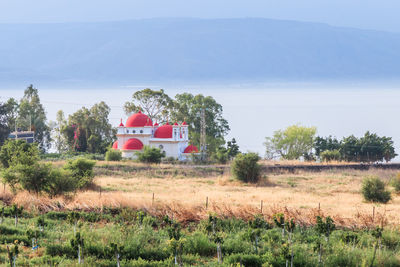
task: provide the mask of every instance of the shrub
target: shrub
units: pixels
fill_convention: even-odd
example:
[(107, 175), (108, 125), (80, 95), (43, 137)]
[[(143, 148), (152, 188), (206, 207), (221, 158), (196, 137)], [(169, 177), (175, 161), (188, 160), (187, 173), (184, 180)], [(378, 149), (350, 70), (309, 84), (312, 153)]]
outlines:
[(39, 152), (37, 144), (29, 144), (23, 140), (6, 140), (3, 146), (1, 146), (0, 153), (0, 161), (4, 168), (8, 168), (15, 165), (19, 164), (30, 165), (37, 162), (39, 159)]
[(365, 199), (366, 200), (372, 202), (386, 203), (391, 199), (391, 195), (390, 191), (385, 190), (385, 185), (383, 181), (376, 177), (368, 177), (370, 178), (366, 178), (363, 180), (362, 189), (362, 193)]
[(392, 185), (394, 188), (396, 193), (400, 193), (400, 172), (392, 181)]
[(229, 157), (228, 151), (223, 147), (221, 147), (212, 155), (212, 159), (218, 163), (223, 164), (224, 164), (228, 161)]
[(226, 262), (229, 264), (234, 265), (239, 263), (242, 267), (242, 265), (246, 267), (248, 266), (251, 267), (255, 267), (259, 266), (259, 267), (263, 266), (263, 261), (261, 257), (257, 255), (238, 254), (235, 254), (231, 255), (226, 258)]
[(96, 161), (88, 160), (83, 158), (79, 158), (77, 159), (68, 161), (66, 165), (65, 164), (64, 169), (70, 171), (71, 173), (73, 178), (75, 178), (77, 188), (82, 188), (86, 187), (91, 184), (94, 177), (93, 166), (94, 168), (95, 162)]
[(63, 169), (52, 169), (48, 175), (47, 184), (44, 190), (51, 197), (58, 196), (56, 195), (61, 195), (68, 192), (72, 192), (76, 190), (76, 185), (75, 180), (72, 176), (70, 171)]
[(165, 157), (165, 152), (160, 150), (159, 148), (152, 147), (148, 146), (144, 146), (143, 150), (136, 153), (138, 161), (146, 163), (160, 163), (162, 158)]
[(200, 232), (196, 232), (186, 238), (185, 248), (184, 246), (185, 253), (190, 254), (196, 255), (197, 254), (201, 256), (209, 256), (207, 257), (214, 256), (216, 253), (216, 246), (214, 243), (210, 242), (209, 238), (204, 234)]
[(232, 172), (235, 178), (245, 182), (255, 183), (259, 181), (260, 175), (260, 165), (258, 164), (259, 158), (258, 154), (254, 153), (248, 153), (246, 154), (238, 154), (233, 161), (231, 167)]
[(18, 174), (19, 182), (24, 189), (34, 193), (38, 194), (44, 190), (47, 184), (50, 172), (51, 172), (51, 164), (46, 164), (36, 163), (32, 165), (24, 165), (20, 164), (15, 167)]
[(325, 162), (335, 161), (339, 161), (341, 159), (341, 155), (339, 151), (337, 150), (325, 150), (327, 151), (323, 151), (320, 155), (321, 160)]
[(114, 149), (112, 149), (112, 148), (108, 150), (105, 155), (105, 160), (108, 161), (121, 161), (122, 157), (122, 152), (118, 150)]

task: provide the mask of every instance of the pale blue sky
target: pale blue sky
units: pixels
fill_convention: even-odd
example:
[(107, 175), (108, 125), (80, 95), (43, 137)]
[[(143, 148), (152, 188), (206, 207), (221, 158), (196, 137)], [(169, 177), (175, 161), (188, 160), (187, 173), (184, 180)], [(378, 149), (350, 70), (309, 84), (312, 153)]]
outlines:
[(124, 20), (128, 19), (162, 17), (188, 17), (211, 18), (256, 17), (310, 21), (327, 23), (331, 25), (383, 30), (400, 32), (400, 19), (398, 14), (400, 10), (400, 0), (394, 0), (195, 0), (70, 0), (0, 0), (0, 23), (20, 22), (56, 22)]

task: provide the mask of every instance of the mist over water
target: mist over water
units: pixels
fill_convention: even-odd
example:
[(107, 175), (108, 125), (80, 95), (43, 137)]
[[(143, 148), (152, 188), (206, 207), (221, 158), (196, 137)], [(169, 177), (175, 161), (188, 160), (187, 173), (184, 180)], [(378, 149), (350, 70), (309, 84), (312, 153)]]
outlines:
[[(392, 137), (395, 143), (396, 152), (400, 155), (400, 126), (399, 122), (400, 106), (400, 90), (396, 89), (396, 85), (380, 87), (376, 86), (367, 88), (353, 85), (328, 87), (322, 85), (309, 87), (292, 85), (288, 86), (273, 85), (252, 87), (235, 85), (225, 86), (189, 86), (177, 86), (145, 85), (143, 86), (120, 86), (98, 89), (67, 89), (46, 89), (38, 88), (41, 100), (47, 112), (48, 120), (55, 120), (56, 112), (62, 109), (67, 116), (83, 106), (89, 107), (100, 101), (105, 101), (111, 108), (110, 121), (114, 126), (118, 125), (121, 118), (125, 121), (127, 117), (123, 110), (124, 103), (130, 100), (132, 95), (135, 91), (148, 87), (154, 89), (164, 88), (167, 94), (174, 96), (178, 93), (189, 92), (195, 94), (199, 93), (212, 96), (223, 106), (224, 116), (228, 121), (231, 128), (227, 138), (235, 137), (242, 151), (254, 151), (264, 155), (264, 148), (263, 143), (266, 136), (271, 136), (274, 131), (297, 123), (306, 126), (317, 126), (317, 135), (324, 136), (332, 135), (340, 138), (353, 134), (360, 137), (368, 130), (378, 134)], [(0, 89), (0, 101), (5, 101), (8, 97), (22, 98), (24, 88), (9, 90)], [(400, 161), (400, 156), (393, 160)]]

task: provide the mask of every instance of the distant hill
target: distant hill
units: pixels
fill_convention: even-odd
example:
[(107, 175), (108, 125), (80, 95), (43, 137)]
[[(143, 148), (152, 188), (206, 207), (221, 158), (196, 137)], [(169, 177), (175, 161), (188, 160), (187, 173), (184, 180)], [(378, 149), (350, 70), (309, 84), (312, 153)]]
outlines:
[(178, 19), (148, 19), (116, 22), (41, 24), (0, 24), (1, 41), (0, 46), (0, 84), (40, 82), (46, 81), (58, 83), (146, 82), (150, 81), (215, 82), (268, 81), (272, 80), (373, 79), (400, 79), (400, 34), (384, 32), (335, 27), (323, 24), (253, 18), (241, 19), (200, 19), (180, 18)]

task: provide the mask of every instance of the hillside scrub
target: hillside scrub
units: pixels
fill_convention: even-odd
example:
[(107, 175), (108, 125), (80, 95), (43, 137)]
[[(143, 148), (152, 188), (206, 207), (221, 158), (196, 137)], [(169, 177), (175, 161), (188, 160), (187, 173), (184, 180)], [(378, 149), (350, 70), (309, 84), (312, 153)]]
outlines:
[(259, 163), (258, 165), (259, 158), (258, 154), (254, 153), (249, 153), (245, 154), (238, 154), (234, 159), (231, 165), (231, 170), (235, 178), (239, 180), (245, 182), (254, 183), (259, 182), (261, 169)]
[(363, 196), (366, 201), (382, 203), (387, 203), (390, 199), (391, 201), (391, 192), (386, 190), (385, 185), (383, 181), (376, 177), (368, 177), (363, 180), (362, 187), (362, 192)]
[(51, 197), (86, 187), (92, 183), (94, 176), (93, 168), (96, 162), (82, 158), (68, 161), (62, 169), (54, 166), (50, 163), (45, 163), (39, 162), (39, 152), (36, 144), (29, 144), (22, 140), (9, 140), (1, 147), (0, 154), (0, 159), (4, 169), (1, 171), (3, 184), (8, 184), (14, 194), (20, 189), (23, 189), (36, 194), (37, 196), (43, 192), (45, 192)]
[(70, 172), (72, 176), (75, 180), (77, 184), (77, 188), (84, 188), (91, 184), (93, 180), (94, 176), (94, 172), (93, 169), (96, 163), (95, 161), (84, 159), (86, 158), (76, 158), (78, 159), (68, 161), (63, 168), (66, 170), (70, 171)]

